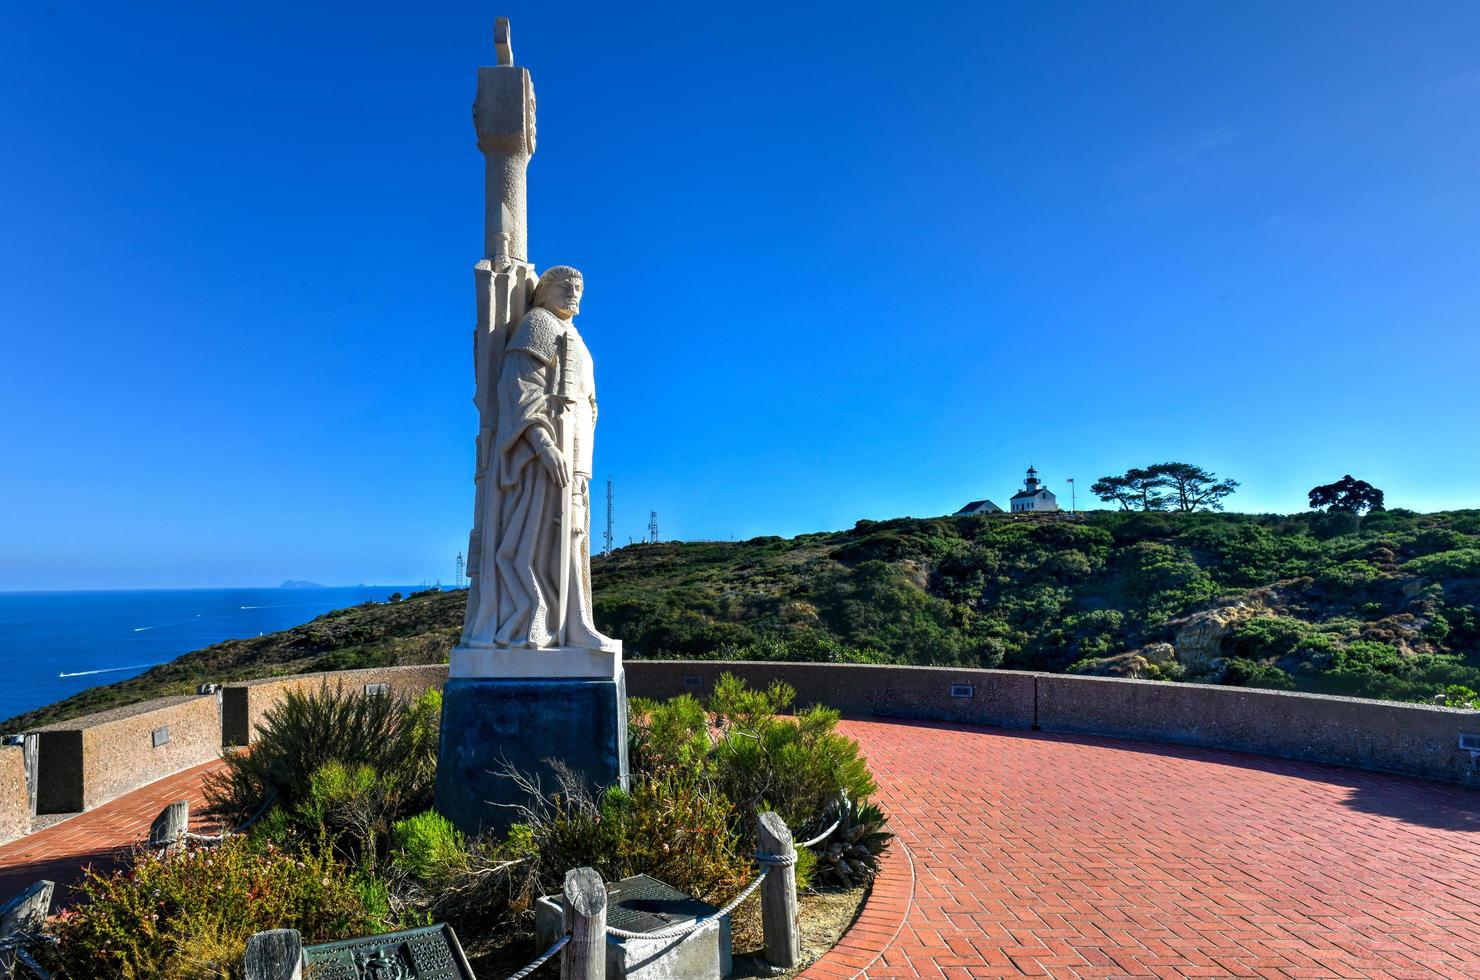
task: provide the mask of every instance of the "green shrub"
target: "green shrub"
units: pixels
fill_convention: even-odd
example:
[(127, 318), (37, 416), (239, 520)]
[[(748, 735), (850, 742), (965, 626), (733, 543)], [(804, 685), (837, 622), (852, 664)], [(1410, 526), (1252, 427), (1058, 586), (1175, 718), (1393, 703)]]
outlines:
[(1449, 707), (1480, 710), (1480, 693), (1466, 686), (1456, 684), (1447, 686), (1445, 693), (1446, 697), (1445, 704)]
[(233, 837), (216, 847), (188, 849), (168, 856), (140, 851), (128, 866), (105, 875), (89, 870), (78, 888), (74, 909), (54, 919), (48, 929), (60, 940), (54, 952), (58, 969), (73, 978), (115, 977), (124, 980), (166, 980), (237, 976), (247, 939), (256, 931), (275, 928), (297, 928), (306, 942), (319, 942), (398, 928), (402, 923), (392, 920), (384, 884), (345, 867), (328, 854), (254, 847), (246, 837)]
[(396, 822), (392, 829), (392, 839), (394, 860), (398, 868), (418, 878), (431, 879), (452, 875), (466, 868), (468, 843), (466, 837), (445, 817), (433, 810), (429, 810)]
[(630, 764), (634, 770), (654, 772), (670, 768), (688, 768), (702, 766), (708, 757), (710, 746), (709, 721), (703, 705), (691, 695), (682, 695), (664, 702), (634, 697), (629, 703), (629, 744)]
[(1413, 559), (1402, 566), (1402, 571), (1411, 574), (1433, 579), (1471, 579), (1480, 578), (1480, 548), (1470, 547), (1436, 553)]
[(635, 774), (630, 792), (614, 788), (599, 798), (592, 796), (581, 777), (558, 766), (555, 790), (528, 799), (522, 818), (504, 840), (464, 840), (445, 820), (431, 813), (399, 822), (394, 829), (396, 867), (416, 879), (407, 893), (433, 917), (450, 921), (460, 930), (487, 932), (526, 919), (536, 896), (560, 891), (567, 870), (585, 865), (597, 869), (608, 882), (646, 873), (700, 898), (716, 902), (728, 900), (746, 881), (753, 865), (749, 853), (741, 847), (734, 828), (735, 808), (698, 767), (668, 767), (660, 772)]
[(742, 848), (734, 826), (735, 807), (706, 777), (691, 770), (674, 769), (635, 780), (630, 793), (615, 792), (607, 794), (600, 809), (603, 842), (608, 852), (599, 858), (599, 867), (608, 881), (639, 874), (648, 874), (707, 901), (723, 903), (747, 881), (753, 863)]
[[(267, 713), (250, 751), (228, 754), (225, 767), (207, 779), (206, 794), (216, 812), (239, 821), (271, 801), (295, 813), (314, 813), (314, 779), (319, 777), (321, 792), (351, 789), (342, 779), (351, 777), (364, 783), (367, 767), (384, 814), (392, 818), (418, 812), (431, 806), (434, 787), (441, 699), (438, 691), (430, 690), (411, 702), (385, 695), (354, 693), (325, 685), (313, 693), (291, 691)], [(331, 775), (341, 782), (331, 786), (323, 767), (332, 763), (344, 768)]]
[(738, 807), (741, 822), (738, 830), (746, 842), (753, 841), (755, 815), (762, 809), (776, 810), (794, 830), (814, 824), (843, 791), (853, 800), (867, 800), (877, 789), (856, 742), (835, 731), (840, 713), (817, 705), (798, 712), (794, 719), (779, 716), (795, 699), (795, 689), (778, 681), (764, 691), (749, 689), (742, 680), (726, 672), (718, 681), (710, 704), (719, 736), (711, 751), (716, 786)]
[(1281, 658), (1295, 656), (1305, 657), (1330, 652), (1334, 647), (1334, 640), (1328, 635), (1323, 633), (1314, 625), (1292, 617), (1274, 616), (1268, 617), (1262, 616), (1248, 619), (1236, 624), (1233, 633), (1233, 650), (1237, 656), (1251, 660)]
[(1236, 657), (1225, 661), (1222, 679), (1223, 684), (1282, 690), (1294, 689), (1295, 685), (1292, 676), (1279, 667)]

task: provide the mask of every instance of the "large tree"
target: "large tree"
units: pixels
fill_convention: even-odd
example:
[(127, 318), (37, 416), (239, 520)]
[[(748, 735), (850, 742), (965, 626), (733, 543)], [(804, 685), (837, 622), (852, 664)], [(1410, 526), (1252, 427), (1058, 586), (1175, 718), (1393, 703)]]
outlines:
[(1167, 462), (1150, 467), (1149, 471), (1168, 492), (1168, 500), (1171, 507), (1182, 512), (1201, 510), (1223, 510), (1222, 500), (1237, 489), (1239, 482), (1231, 479), (1218, 480), (1216, 475), (1192, 464), (1176, 462)]
[(1163, 485), (1151, 469), (1132, 468), (1123, 475), (1102, 477), (1091, 486), (1091, 491), (1104, 501), (1119, 503), (1122, 510), (1163, 510), (1167, 501), (1161, 490)]
[(1330, 512), (1340, 512), (1360, 515), (1370, 511), (1382, 511), (1384, 507), (1384, 492), (1365, 481), (1356, 480), (1349, 474), (1332, 484), (1315, 487), (1309, 491), (1309, 507), (1314, 508), (1325, 508)]
[(1234, 492), (1240, 483), (1233, 480), (1218, 480), (1216, 475), (1192, 464), (1169, 462), (1143, 468), (1134, 468), (1119, 476), (1104, 476), (1090, 487), (1103, 501), (1120, 503), (1122, 510), (1155, 511), (1169, 509), (1183, 511), (1206, 510), (1221, 510), (1223, 498)]

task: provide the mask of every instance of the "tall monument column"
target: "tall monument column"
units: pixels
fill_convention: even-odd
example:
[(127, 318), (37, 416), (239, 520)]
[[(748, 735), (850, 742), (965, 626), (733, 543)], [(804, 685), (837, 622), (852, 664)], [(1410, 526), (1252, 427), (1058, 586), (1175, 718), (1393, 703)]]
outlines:
[(591, 454), (597, 413), (592, 357), (574, 323), (586, 283), (577, 269), (557, 264), (537, 278), (527, 248), (526, 171), (535, 147), (535, 100), (528, 70), (514, 66), (508, 21), (499, 17), (495, 31), (498, 66), (480, 68), (473, 113), (479, 148), (485, 157), (484, 258), (475, 265), (474, 400), (479, 416), (475, 471), (475, 505), (468, 554), (469, 587), (463, 636), (451, 655), (444, 704), (437, 787), (437, 808), (464, 831), (501, 830), (516, 818), (510, 805), (525, 802), (507, 771), (512, 768), (551, 785), (554, 761), (582, 774), (593, 789), (627, 782), (626, 701), (620, 642), (599, 634), (592, 615), (589, 556)]

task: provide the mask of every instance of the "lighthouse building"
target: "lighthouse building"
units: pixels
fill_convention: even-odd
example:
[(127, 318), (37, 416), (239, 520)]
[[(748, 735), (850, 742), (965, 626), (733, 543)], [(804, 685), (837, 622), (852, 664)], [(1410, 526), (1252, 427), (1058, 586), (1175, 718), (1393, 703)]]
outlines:
[(1055, 495), (1040, 483), (1035, 467), (1030, 466), (1027, 471), (1023, 489), (1014, 494), (1010, 501), (1010, 508), (1013, 513), (1024, 512), (1057, 512), (1058, 508)]

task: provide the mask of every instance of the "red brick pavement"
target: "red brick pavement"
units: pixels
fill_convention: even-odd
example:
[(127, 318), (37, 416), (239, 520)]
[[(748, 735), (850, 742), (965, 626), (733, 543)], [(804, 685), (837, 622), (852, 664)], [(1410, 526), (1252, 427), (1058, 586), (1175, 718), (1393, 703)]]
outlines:
[[(206, 773), (223, 764), (218, 759), (161, 779), (94, 809), (0, 847), (0, 902), (40, 879), (50, 879), (62, 886), (79, 878), (83, 866), (107, 867), (129, 852), (133, 846), (146, 840), (153, 820), (168, 803), (182, 799), (190, 799), (192, 829), (204, 833), (219, 832), (214, 822), (202, 814), (205, 806), (202, 784)], [(59, 888), (58, 901), (65, 900), (66, 888)]]
[(899, 841), (870, 904), (843, 942), (802, 975), (807, 978), (905, 978), (1060, 977), (1064, 978), (1303, 977), (1480, 978), (1480, 793), (1463, 788), (1220, 751), (948, 725), (846, 721), (875, 768)]
[[(839, 944), (802, 975), (809, 980), (1008, 977), (1105, 978), (1261, 977), (1480, 978), (1480, 793), (1462, 788), (1221, 751), (949, 725), (846, 720), (842, 728), (859, 740), (877, 773), (898, 839), (862, 915)], [(149, 824), (166, 802), (186, 797), (202, 809), (201, 780), (216, 762), (188, 770), (56, 826), (0, 848), (0, 897), (43, 877), (71, 881), (83, 863), (109, 861), (147, 835)]]

